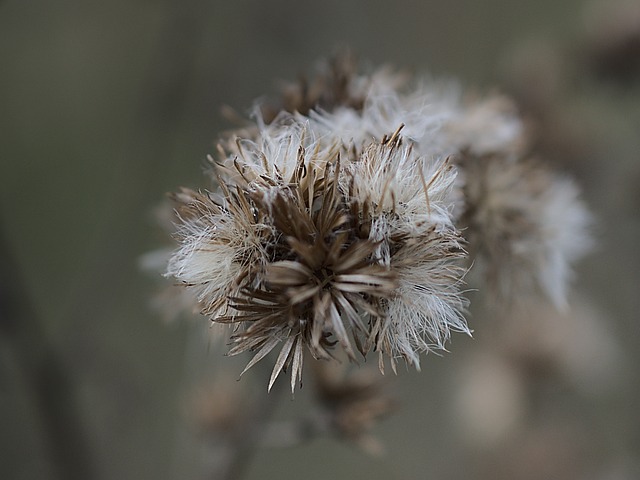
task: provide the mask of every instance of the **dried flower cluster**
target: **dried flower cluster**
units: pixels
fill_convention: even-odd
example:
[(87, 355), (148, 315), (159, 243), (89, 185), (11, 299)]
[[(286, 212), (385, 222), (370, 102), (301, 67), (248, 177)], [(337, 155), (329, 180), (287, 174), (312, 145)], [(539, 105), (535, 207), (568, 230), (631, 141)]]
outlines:
[(467, 179), (464, 185), (465, 209), (458, 224), (465, 227), (466, 237), (470, 244), (471, 255), (476, 261), (475, 269), (481, 271), (483, 281), (500, 303), (506, 306), (530, 301), (532, 296), (545, 296), (558, 308), (566, 308), (567, 287), (571, 274), (571, 264), (590, 248), (590, 238), (584, 233), (590, 221), (590, 215), (579, 200), (579, 190), (570, 179), (557, 175), (533, 159), (497, 155), (479, 156), (466, 153), (459, 157)]
[[(222, 138), (210, 172), (219, 186), (212, 192), (183, 189), (174, 195), (179, 247), (169, 259), (167, 274), (194, 294), (201, 312), (215, 322), (235, 325), (230, 353), (255, 352), (247, 370), (275, 349), (278, 353), (269, 384), (270, 389), (282, 370), (290, 370), (292, 390), (301, 376), (305, 350), (316, 359), (330, 359), (340, 350), (352, 361), (377, 351), (381, 371), (387, 358), (394, 372), (399, 358), (419, 368), (420, 354), (434, 348), (443, 348), (452, 331), (469, 332), (463, 314), (467, 302), (459, 291), (467, 268), (479, 257), (487, 265), (488, 278), (504, 293), (515, 276), (536, 285), (557, 303), (562, 303), (569, 263), (578, 253), (588, 215), (576, 198), (576, 189), (525, 158), (523, 128), (511, 104), (502, 97), (464, 103), (453, 86), (414, 84), (405, 76), (382, 70), (369, 76), (358, 75), (352, 63), (342, 58), (334, 61), (312, 82), (286, 88), (281, 105), (256, 107), (254, 122)], [(466, 258), (467, 240), (474, 257)]]

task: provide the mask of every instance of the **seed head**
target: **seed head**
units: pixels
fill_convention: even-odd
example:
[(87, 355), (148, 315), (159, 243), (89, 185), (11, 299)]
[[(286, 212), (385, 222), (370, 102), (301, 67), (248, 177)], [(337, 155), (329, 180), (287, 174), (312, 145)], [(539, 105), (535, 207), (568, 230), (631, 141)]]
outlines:
[(587, 231), (592, 218), (580, 200), (577, 188), (571, 180), (557, 175), (534, 159), (513, 158), (501, 155), (476, 156), (468, 153), (460, 156), (466, 178), (464, 187), (465, 209), (459, 223), (467, 227), (466, 233), (474, 259), (493, 295), (502, 304), (508, 305), (543, 294), (558, 307), (566, 307), (567, 285), (571, 275), (571, 264), (588, 250), (591, 243)]
[(460, 311), (465, 306), (457, 291), (464, 271), (454, 263), (464, 256), (461, 237), (452, 224), (448, 207), (444, 202), (455, 178), (455, 169), (447, 162), (428, 162), (402, 141), (401, 128), (357, 152), (331, 137), (315, 138), (308, 125), (289, 117), (280, 123), (264, 126), (255, 140), (234, 142), (231, 153), (212, 165), (220, 186), (218, 192), (197, 192), (183, 190), (174, 196), (179, 221), (178, 238), (180, 246), (170, 260), (167, 274), (195, 292), (202, 312), (216, 322), (236, 325), (230, 355), (251, 351), (255, 352), (245, 371), (277, 347), (279, 351), (269, 384), (270, 388), (281, 371), (290, 369), (292, 390), (301, 376), (305, 349), (316, 359), (331, 359), (336, 347), (354, 361), (374, 350), (388, 357), (394, 370), (399, 356), (418, 367), (420, 352), (443, 345), (451, 329), (467, 330)]
[[(444, 347), (452, 331), (469, 332), (463, 314), (467, 304), (460, 292), (467, 266), (478, 261), (498, 296), (510, 300), (535, 289), (544, 292), (557, 304), (563, 303), (571, 263), (585, 250), (588, 216), (571, 181), (559, 178), (524, 154), (528, 142), (513, 104), (500, 95), (478, 100), (463, 99), (459, 88), (446, 83), (412, 81), (387, 69), (361, 76), (350, 61), (339, 58), (313, 80), (289, 87), (276, 107), (256, 107), (253, 122), (222, 138), (209, 172), (218, 185), (212, 192), (183, 189), (174, 195), (178, 247), (170, 257), (166, 274), (192, 293), (202, 314), (217, 323), (233, 325), (229, 355), (254, 352), (246, 371), (273, 351), (278, 352), (269, 383), (269, 389), (283, 370), (290, 370), (292, 391), (301, 379), (305, 350), (316, 360), (328, 360), (342, 353), (354, 362), (376, 351), (382, 372), (387, 361), (395, 372), (399, 358), (419, 369), (420, 354)], [(473, 254), (465, 266), (466, 248)]]

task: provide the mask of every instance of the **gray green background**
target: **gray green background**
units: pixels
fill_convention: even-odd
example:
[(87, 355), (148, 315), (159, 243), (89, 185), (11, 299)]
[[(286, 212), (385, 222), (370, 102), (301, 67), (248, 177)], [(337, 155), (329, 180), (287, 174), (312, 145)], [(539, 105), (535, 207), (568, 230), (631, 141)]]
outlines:
[[(152, 214), (166, 193), (180, 186), (206, 186), (201, 176), (205, 155), (213, 150), (217, 133), (229, 126), (218, 113), (224, 104), (246, 112), (256, 97), (276, 92), (278, 80), (292, 79), (344, 45), (372, 64), (390, 64), (440, 76), (451, 76), (484, 92), (505, 86), (520, 45), (544, 41), (569, 59), (580, 55), (585, 2), (576, 0), (324, 1), (187, 1), (3, 0), (0, 4), (0, 224), (15, 266), (0, 265), (26, 294), (29, 315), (39, 318), (43, 337), (61, 363), (92, 464), (96, 478), (127, 480), (199, 478), (208, 450), (189, 430), (185, 413), (185, 395), (221, 363), (235, 376), (242, 367), (208, 345), (206, 321), (166, 323), (148, 306), (160, 283), (139, 270), (139, 256), (167, 243)], [(552, 387), (543, 400), (554, 404), (553, 415), (571, 419), (600, 435), (588, 458), (601, 459), (585, 478), (602, 478), (609, 468), (622, 479), (637, 478), (640, 444), (639, 326), (640, 234), (640, 87), (584, 82), (566, 98), (566, 117), (579, 133), (585, 128), (595, 146), (586, 151), (584, 164), (570, 162), (559, 167), (577, 176), (597, 217), (598, 249), (578, 267), (577, 288), (597, 306), (622, 353), (625, 378), (614, 389), (591, 397), (568, 387)], [(447, 355), (426, 357), (422, 373), (402, 371), (395, 383), (402, 407), (376, 430), (388, 449), (385, 456), (373, 459), (346, 444), (325, 438), (293, 449), (260, 452), (249, 470), (250, 479), (374, 479), (475, 478), (477, 473), (452, 425), (451, 395), (457, 363), (474, 340), (456, 336)], [(0, 479), (54, 479), (39, 410), (21, 358), (10, 338), (0, 338)], [(304, 410), (310, 393), (304, 391), (293, 401), (284, 399), (281, 415)], [(482, 324), (471, 318), (472, 329), (482, 331)]]

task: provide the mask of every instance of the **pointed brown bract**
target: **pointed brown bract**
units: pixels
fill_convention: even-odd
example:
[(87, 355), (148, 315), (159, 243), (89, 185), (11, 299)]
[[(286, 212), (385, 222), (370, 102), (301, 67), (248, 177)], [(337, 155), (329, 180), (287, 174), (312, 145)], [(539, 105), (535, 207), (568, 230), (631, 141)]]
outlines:
[(265, 122), (271, 123), (282, 110), (292, 113), (297, 112), (306, 116), (311, 110), (319, 108), (329, 110), (339, 106), (343, 106), (357, 110), (361, 109), (366, 97), (366, 91), (369, 81), (365, 78), (358, 75), (356, 59), (352, 54), (345, 52), (332, 57), (329, 61), (321, 63), (315, 76), (310, 79), (303, 75), (299, 78), (298, 82), (286, 84), (282, 90), (280, 104), (263, 105), (261, 109), (262, 116)]

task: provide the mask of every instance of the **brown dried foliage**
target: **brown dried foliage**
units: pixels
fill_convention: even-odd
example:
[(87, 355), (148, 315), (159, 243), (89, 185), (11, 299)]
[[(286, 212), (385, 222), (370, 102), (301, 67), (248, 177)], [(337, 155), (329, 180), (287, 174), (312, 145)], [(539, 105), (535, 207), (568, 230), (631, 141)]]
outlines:
[(284, 111), (292, 113), (297, 112), (303, 115), (308, 115), (311, 110), (321, 109), (330, 111), (339, 106), (347, 107), (360, 111), (363, 107), (366, 95), (366, 88), (356, 88), (354, 82), (358, 75), (357, 61), (353, 55), (345, 52), (332, 57), (329, 61), (321, 65), (316, 75), (309, 80), (305, 75), (301, 75), (298, 82), (287, 84), (282, 88), (280, 100), (270, 105), (263, 105), (261, 111), (263, 118), (266, 123), (272, 122), (280, 112)]

